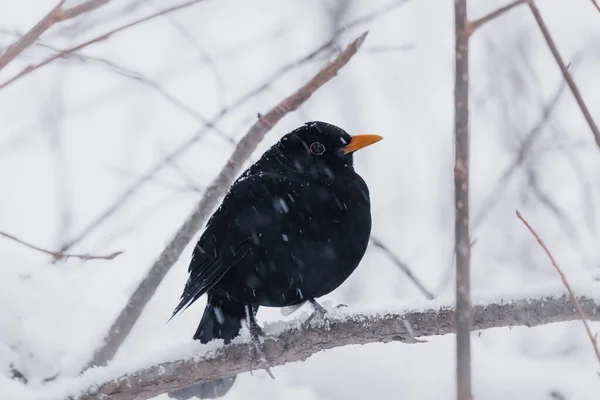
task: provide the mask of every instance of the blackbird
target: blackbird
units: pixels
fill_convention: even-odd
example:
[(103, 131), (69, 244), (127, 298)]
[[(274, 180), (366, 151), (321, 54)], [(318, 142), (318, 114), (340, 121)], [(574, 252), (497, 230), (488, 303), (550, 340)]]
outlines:
[[(268, 150), (236, 180), (209, 221), (194, 250), (188, 271), (189, 277), (173, 316), (206, 293), (208, 297), (204, 313), (193, 338), (206, 343), (218, 337), (228, 343), (239, 334), (245, 319), (255, 345), (261, 332), (255, 318), (259, 306), (276, 307), (290, 307), (309, 301), (321, 315), (325, 310), (314, 300), (331, 292), (343, 283), (357, 267), (366, 250), (371, 230), (370, 198), (367, 184), (353, 169), (353, 152), (383, 139), (377, 135), (350, 135), (339, 127), (324, 122), (316, 121), (307, 123), (286, 135)], [(235, 380), (231, 377), (198, 385), (194, 394), (203, 397), (220, 397), (228, 391)]]

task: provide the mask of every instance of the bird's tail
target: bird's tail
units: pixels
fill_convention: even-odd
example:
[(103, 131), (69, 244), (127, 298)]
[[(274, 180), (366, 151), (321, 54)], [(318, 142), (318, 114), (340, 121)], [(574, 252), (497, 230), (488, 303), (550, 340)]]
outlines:
[(214, 339), (223, 339), (226, 344), (230, 342), (234, 337), (238, 336), (242, 326), (241, 320), (245, 318), (245, 306), (241, 304), (214, 293), (209, 293), (207, 303), (201, 320), (193, 338), (203, 343), (207, 343)]
[[(242, 321), (245, 317), (245, 306), (209, 291), (206, 306), (201, 320), (193, 338), (203, 343), (207, 343), (214, 339), (223, 339), (226, 344), (238, 335), (242, 327)], [(234, 384), (236, 376), (232, 376), (190, 386), (169, 393), (169, 397), (181, 400), (188, 399), (195, 396), (202, 399), (207, 398), (216, 398), (224, 396)]]

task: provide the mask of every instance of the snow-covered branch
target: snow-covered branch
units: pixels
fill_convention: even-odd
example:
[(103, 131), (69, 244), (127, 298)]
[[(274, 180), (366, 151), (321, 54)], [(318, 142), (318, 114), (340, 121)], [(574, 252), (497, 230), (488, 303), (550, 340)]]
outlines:
[[(277, 366), (292, 362), (303, 361), (319, 351), (349, 345), (392, 342), (419, 343), (417, 338), (454, 333), (454, 309), (447, 307), (400, 313), (367, 314), (336, 311), (329, 317), (327, 327), (322, 322), (305, 325), (298, 321), (292, 322), (264, 342), (264, 351), (270, 366)], [(74, 396), (75, 400), (97, 400), (109, 398), (113, 400), (143, 400), (191, 385), (246, 372), (262, 366), (252, 364), (250, 344), (232, 344), (202, 357), (197, 356), (153, 366), (133, 372), (112, 380), (107, 380)], [(499, 327), (524, 325), (529, 327), (551, 323), (579, 319), (579, 315), (568, 296), (525, 299), (504, 303), (490, 303), (473, 307), (473, 329), (478, 330)], [(600, 303), (587, 297), (579, 297), (580, 304), (587, 318), (600, 321)], [(266, 333), (277, 330), (267, 325)]]

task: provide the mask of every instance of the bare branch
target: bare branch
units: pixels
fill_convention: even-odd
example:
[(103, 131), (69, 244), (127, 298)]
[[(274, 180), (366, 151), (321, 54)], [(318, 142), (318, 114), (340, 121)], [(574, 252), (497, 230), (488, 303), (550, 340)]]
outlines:
[(430, 300), (434, 299), (435, 297), (414, 275), (409, 266), (397, 257), (381, 240), (374, 236), (371, 236), (370, 240), (373, 245), (381, 249), (405, 274), (417, 287), (426, 298)]
[[(266, 338), (263, 347), (268, 363), (273, 367), (292, 362), (304, 361), (312, 355), (327, 349), (350, 345), (393, 342), (422, 343), (416, 338), (455, 333), (455, 311), (449, 307), (401, 313), (385, 313), (374, 315), (355, 313), (331, 314), (327, 330), (315, 324), (307, 326), (296, 321), (291, 322), (286, 329), (275, 336)], [(187, 359), (169, 362), (133, 372), (91, 388), (87, 393), (73, 394), (76, 400), (99, 400), (109, 398), (113, 400), (144, 400), (191, 385), (197, 384), (262, 368), (262, 364), (252, 365), (250, 344), (245, 343), (225, 346), (213, 353), (202, 357), (195, 356)], [(544, 297), (540, 299), (521, 299), (506, 303), (473, 306), (474, 330), (513, 326), (535, 326), (564, 321), (578, 320), (579, 316), (566, 295), (559, 297)], [(579, 302), (591, 320), (600, 321), (600, 305), (590, 298), (580, 297)], [(270, 328), (268, 323), (264, 331), (269, 332)]]
[(14, 236), (4, 232), (0, 230), (0, 235), (17, 242), (27, 247), (44, 253), (53, 256), (55, 260), (59, 260), (71, 258), (75, 258), (80, 259), (85, 261), (94, 259), (98, 259), (111, 260), (123, 253), (123, 251), (119, 251), (106, 255), (99, 256), (86, 254), (67, 254), (44, 249), (34, 245), (28, 243)]
[(516, 0), (511, 3), (496, 10), (485, 16), (470, 23), (470, 35), (478, 28), (502, 15), (508, 11), (519, 5), (523, 4), (527, 2), (527, 0)]
[(151, 298), (162, 280), (215, 207), (220, 199), (224, 195), (243, 165), (266, 134), (284, 116), (300, 107), (317, 90), (335, 76), (341, 68), (347, 64), (360, 48), (366, 37), (366, 32), (354, 41), (332, 61), (324, 67), (307, 83), (287, 98), (282, 101), (257, 121), (238, 144), (227, 163), (205, 192), (195, 210), (180, 228), (166, 247), (131, 297), (126, 306), (111, 327), (103, 345), (96, 351), (89, 365), (105, 365), (115, 354), (133, 327), (147, 303)]
[(529, 7), (546, 41), (548, 46), (561, 70), (563, 75), (573, 94), (591, 130), (597, 145), (600, 149), (600, 132), (584, 101), (582, 96), (561, 56), (553, 39), (536, 5), (534, 0), (528, 0)]
[(56, 6), (32, 28), (23, 36), (12, 45), (4, 52), (0, 56), (0, 71), (18, 56), (22, 52), (31, 45), (45, 32), (56, 23), (72, 18), (93, 10), (109, 2), (111, 0), (89, 0), (77, 6), (66, 9), (62, 8), (66, 0), (60, 0)]
[(470, 298), (470, 255), (471, 251), (469, 227), (469, 133), (469, 26), (467, 14), (467, 0), (455, 0), (455, 84), (454, 95), (455, 117), (454, 135), (455, 147), (454, 182), (455, 190), (455, 239), (456, 275), (456, 301), (457, 317), (455, 322), (457, 327), (457, 365), (457, 400), (471, 400), (471, 362), (470, 337), (472, 320)]
[(4, 51), (0, 56), (0, 71), (18, 56), (23, 51), (32, 44), (47, 30), (56, 22), (56, 16), (61, 10), (63, 5), (66, 0), (60, 0), (56, 6), (22, 37)]
[(63, 9), (56, 14), (57, 21), (62, 21), (76, 17), (82, 14), (96, 9), (106, 4), (112, 0), (88, 0), (76, 6), (67, 9)]
[[(62, 58), (78, 51), (88, 46), (105, 40), (115, 34), (135, 26), (149, 21), (160, 16), (188, 7), (204, 0), (192, 0), (187, 2), (174, 6), (168, 8), (152, 14), (105, 33), (72, 48), (61, 51), (35, 65), (30, 65), (14, 76), (0, 85), (1, 90), (24, 76), (48, 64), (57, 59)], [(0, 63), (0, 69), (3, 67)]]
[(516, 213), (517, 216), (525, 225), (533, 235), (544, 251), (559, 274), (561, 279), (569, 294), (570, 298), (576, 309), (578, 315), (584, 325), (593, 347), (598, 360), (600, 363), (600, 352), (597, 344), (596, 337), (592, 333), (580, 304), (570, 286), (565, 275), (560, 268), (549, 250), (543, 241), (517, 209)]
[(597, 1), (598, 0), (591, 0), (592, 3), (599, 12), (600, 12), (600, 6)]

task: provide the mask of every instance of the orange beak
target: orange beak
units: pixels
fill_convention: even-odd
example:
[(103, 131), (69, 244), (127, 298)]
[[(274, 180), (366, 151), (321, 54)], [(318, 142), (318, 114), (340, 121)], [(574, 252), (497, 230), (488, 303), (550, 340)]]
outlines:
[(350, 141), (344, 148), (344, 154), (347, 154), (363, 148), (380, 141), (384, 138), (378, 135), (372, 134), (361, 134), (352, 136)]

